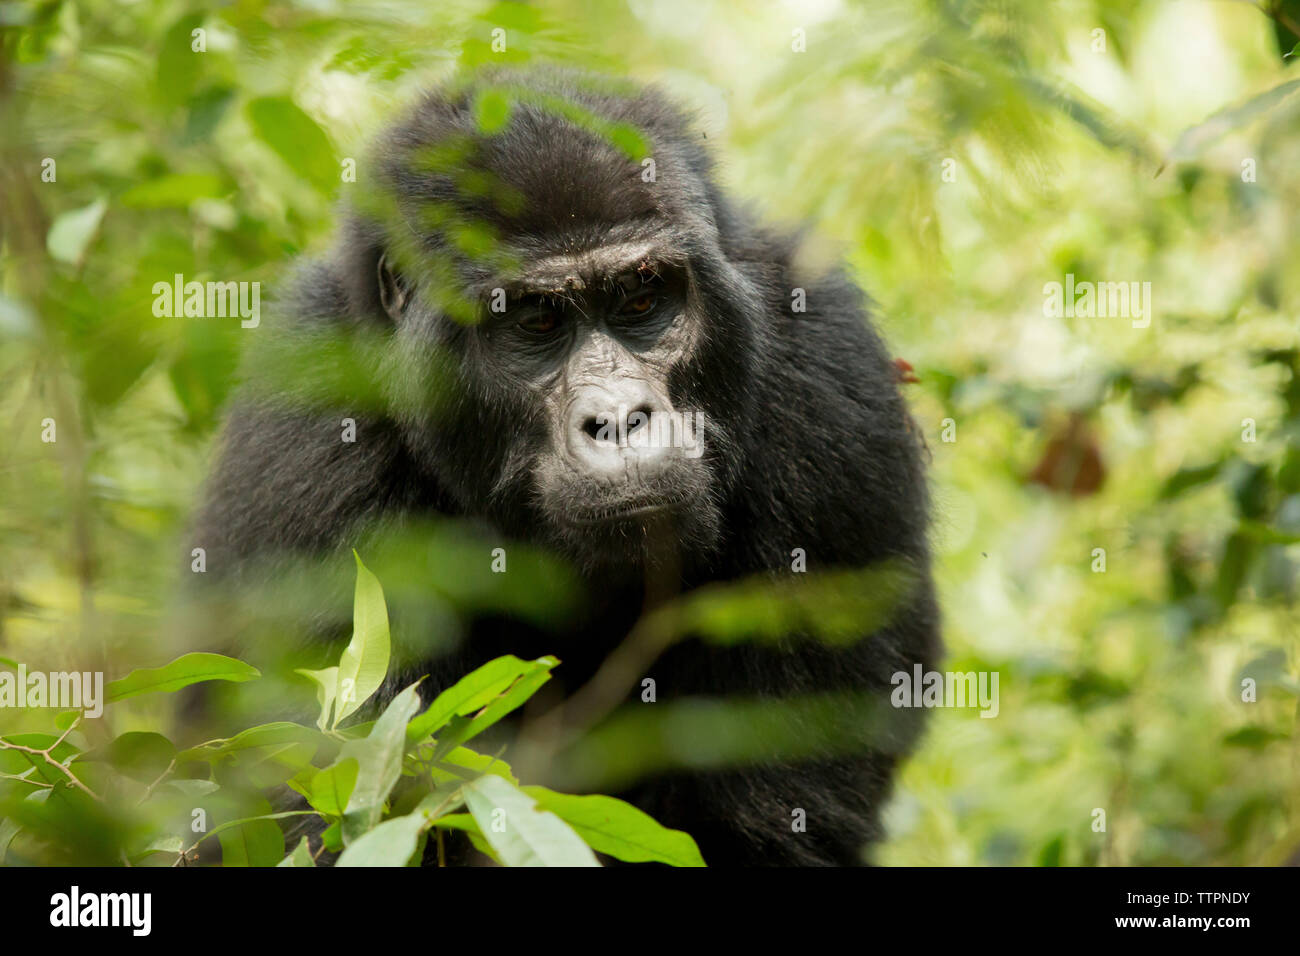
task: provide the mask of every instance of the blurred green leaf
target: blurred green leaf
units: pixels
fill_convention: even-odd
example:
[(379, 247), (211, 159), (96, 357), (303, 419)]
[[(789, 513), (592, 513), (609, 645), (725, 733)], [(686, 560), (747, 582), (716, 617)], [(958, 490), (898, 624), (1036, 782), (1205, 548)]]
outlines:
[(75, 266), (80, 266), (88, 248), (98, 231), (107, 207), (107, 202), (101, 199), (81, 208), (60, 214), (53, 222), (47, 236), (47, 250), (54, 259)]
[[(152, 732), (127, 732), (111, 741), (102, 756), (126, 776), (144, 783), (151, 783), (167, 769), (177, 754), (175, 746), (165, 736)], [(92, 751), (84, 755), (80, 760), (95, 760), (98, 754)]]
[(153, 209), (173, 207), (186, 207), (196, 199), (221, 197), (229, 190), (222, 178), (216, 175), (200, 173), (178, 173), (164, 175), (138, 183), (123, 193), (119, 201), (126, 208)]
[(202, 70), (204, 58), (213, 54), (194, 50), (193, 31), (203, 25), (204, 15), (191, 12), (177, 19), (163, 36), (161, 48), (158, 55), (155, 86), (161, 101), (171, 106), (182, 104), (190, 95)]
[(227, 867), (265, 867), (276, 866), (285, 855), (284, 838), (280, 827), (271, 819), (258, 819), (248, 821), (216, 833), (222, 848), (222, 866)]
[(785, 641), (790, 634), (804, 633), (832, 644), (855, 642), (885, 627), (905, 601), (918, 580), (915, 572), (904, 564), (891, 561), (871, 568), (776, 575), (761, 575), (733, 583), (709, 585), (696, 590), (656, 614), (657, 622), (677, 633), (696, 635), (715, 643), (726, 645), (752, 641)]
[(332, 193), (340, 181), (340, 169), (327, 136), (317, 123), (287, 97), (263, 97), (251, 101), (247, 107), (247, 114), (257, 136), (278, 155), (302, 179), (324, 193)]
[(1196, 159), (1211, 144), (1229, 132), (1243, 126), (1275, 108), (1300, 89), (1300, 79), (1296, 79), (1281, 84), (1234, 107), (1217, 112), (1203, 122), (1184, 131), (1177, 140), (1168, 155), (1168, 162), (1184, 162)]
[(106, 701), (112, 702), (147, 693), (171, 692), (195, 683), (215, 680), (241, 682), (252, 680), (261, 676), (258, 670), (239, 660), (212, 653), (194, 652), (183, 656), (162, 667), (137, 670), (118, 680), (110, 682), (106, 689)]

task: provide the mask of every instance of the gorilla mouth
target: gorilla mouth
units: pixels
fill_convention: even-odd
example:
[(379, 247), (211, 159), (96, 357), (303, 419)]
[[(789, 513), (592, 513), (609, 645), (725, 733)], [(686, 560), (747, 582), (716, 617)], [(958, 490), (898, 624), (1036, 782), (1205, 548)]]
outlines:
[(670, 513), (679, 509), (686, 502), (682, 501), (670, 501), (640, 504), (619, 508), (604, 509), (580, 514), (574, 514), (566, 516), (567, 523), (577, 527), (590, 527), (631, 521)]
[(606, 482), (578, 472), (560, 455), (547, 455), (536, 468), (535, 501), (547, 525), (552, 543), (589, 572), (642, 566), (662, 550), (665, 541), (677, 542), (681, 549), (696, 555), (711, 553), (718, 540), (722, 515), (710, 492), (708, 466), (700, 461), (679, 460), (649, 481)]

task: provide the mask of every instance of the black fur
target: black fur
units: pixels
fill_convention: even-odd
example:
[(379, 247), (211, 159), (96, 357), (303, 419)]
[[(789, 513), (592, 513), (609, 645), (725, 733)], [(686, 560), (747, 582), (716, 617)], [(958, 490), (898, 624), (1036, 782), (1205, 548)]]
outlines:
[[(794, 265), (796, 242), (760, 227), (716, 190), (700, 136), (657, 90), (621, 88), (577, 73), (494, 74), (426, 98), (378, 147), (362, 174), (372, 185), (352, 204), (332, 254), (299, 269), (281, 325), (267, 330), (289, 361), (275, 374), (254, 372), (230, 416), (193, 540), (207, 549), (209, 572), (230, 578), (260, 574), (260, 558), (345, 552), (371, 523), (443, 515), (477, 518), (501, 533), (564, 553), (588, 581), (589, 602), (582, 619), (557, 636), (499, 618), (479, 620), (456, 653), (420, 663), (430, 693), (496, 654), (555, 654), (564, 660), (556, 679), (571, 691), (593, 673), (641, 614), (648, 579), (682, 590), (762, 573), (790, 575), (791, 549), (805, 549), (810, 573), (900, 559), (918, 571), (921, 581), (889, 627), (837, 651), (794, 636), (780, 646), (716, 648), (691, 640), (670, 650), (652, 669), (661, 702), (694, 695), (771, 697), (848, 690), (887, 695), (892, 672), (935, 663), (941, 649), (928, 569), (927, 500), (922, 458), (886, 349), (868, 322), (862, 295), (843, 274), (804, 275)], [(551, 433), (534, 362), (491, 341), (492, 320), (473, 313), (503, 268), (643, 240), (683, 276), (681, 324), (662, 334), (678, 351), (662, 373), (673, 406), (705, 413), (704, 458), (668, 469), (649, 493), (683, 499), (667, 523), (631, 521), (576, 529), (565, 522), (567, 512), (631, 500), (621, 485), (570, 473), (545, 452)], [(879, 814), (896, 762), (915, 745), (920, 714), (898, 711), (865, 751), (785, 764), (663, 776), (639, 784), (626, 795), (663, 822), (695, 834), (709, 864), (850, 864), (881, 834)], [(363, 402), (311, 401), (309, 382), (292, 380), (294, 354), (324, 336), (376, 343), (358, 362), (357, 378), (375, 386)], [(609, 144), (607, 121), (641, 130), (657, 167), (655, 182), (643, 182), (640, 158)], [(514, 103), (504, 129), (481, 131), (474, 113), (487, 89), (507, 90)], [(463, 223), (489, 229), (493, 243), (478, 255), (453, 240)], [(357, 443), (339, 442), (342, 416), (358, 419)], [(807, 833), (791, 832), (794, 808), (807, 811)], [(791, 312), (791, 291), (805, 289), (807, 312)], [(558, 293), (587, 304), (583, 281)], [(555, 103), (576, 104), (582, 114), (559, 115)]]

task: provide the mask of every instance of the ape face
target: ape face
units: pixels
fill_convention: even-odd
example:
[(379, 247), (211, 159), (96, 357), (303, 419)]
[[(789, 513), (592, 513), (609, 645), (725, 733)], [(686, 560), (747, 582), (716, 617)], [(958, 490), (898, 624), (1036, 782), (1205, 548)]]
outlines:
[[(636, 159), (549, 107), (516, 102), (510, 123), (487, 135), (471, 124), (474, 99), (423, 105), (416, 137), (387, 158), (388, 189), (399, 197), (397, 213), (378, 227), (377, 298), (397, 326), (402, 356), (421, 355), (408, 372), (440, 400), (403, 416), (412, 446), (465, 512), (491, 517), (502, 529), (558, 546), (585, 568), (603, 572), (715, 549), (741, 413), (748, 342), (735, 330), (753, 328), (743, 312), (760, 308), (722, 254), (704, 186), (689, 149), (643, 130), (654, 145), (658, 176), (647, 182)], [(520, 162), (515, 138), (550, 143), (546, 156)], [(702, 280), (712, 274), (733, 287), (726, 296), (710, 294)], [(673, 541), (673, 556), (656, 547), (656, 540)], [(658, 185), (665, 173), (677, 179), (672, 190)], [(468, 230), (478, 254), (466, 253)], [(600, 105), (617, 115), (618, 100)], [(433, 220), (437, 228), (409, 228)]]
[(707, 416), (681, 388), (673, 389), (673, 375), (688, 367), (701, 333), (702, 316), (692, 306), (686, 270), (659, 257), (652, 245), (632, 244), (600, 247), (586, 252), (539, 259), (509, 285), (498, 312), (489, 307), (470, 335), (473, 353), (464, 359), (495, 381), (534, 428), (516, 433), (514, 455), (528, 488), (528, 497), (555, 541), (586, 565), (634, 564), (654, 554), (652, 534), (674, 539), (682, 530), (696, 546), (711, 544), (717, 522), (710, 470), (703, 455), (710, 440)]

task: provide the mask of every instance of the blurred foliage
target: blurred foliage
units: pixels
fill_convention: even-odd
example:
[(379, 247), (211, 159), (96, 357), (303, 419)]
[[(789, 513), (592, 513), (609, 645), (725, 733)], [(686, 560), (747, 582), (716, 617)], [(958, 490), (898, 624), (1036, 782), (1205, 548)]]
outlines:
[[(700, 852), (690, 835), (666, 829), (632, 805), (606, 796), (562, 794), (537, 786), (522, 788), (506, 762), (462, 746), (523, 705), (548, 679), (557, 659), (496, 658), (441, 691), (422, 712), (416, 682), (395, 694), (375, 721), (341, 723), (365, 705), (386, 680), (391, 660), (390, 629), (382, 586), (357, 557), (353, 636), (334, 667), (302, 673), (317, 685), (320, 714), (316, 730), (287, 720), (250, 727), (232, 736), (181, 749), (157, 732), (126, 732), (104, 746), (83, 749), (74, 742), (83, 715), (67, 710), (58, 717), (61, 734), (14, 734), (0, 738), (0, 771), (8, 781), (0, 824), (0, 860), (89, 865), (187, 865), (205, 860), (204, 843), (216, 836), (223, 866), (313, 866), (326, 852), (338, 866), (399, 867), (418, 864), (426, 857), (446, 863), (446, 831), (464, 832), (475, 848), (498, 864), (514, 866), (597, 866), (596, 850), (624, 861), (702, 867)], [(262, 675), (242, 661), (210, 653), (190, 653), (160, 668), (140, 669), (108, 685), (101, 706), (146, 694), (168, 693), (208, 681), (248, 682)], [(313, 847), (304, 833), (288, 855), (281, 820), (316, 816), (319, 840)], [(281, 785), (300, 795), (302, 809), (273, 811), (271, 800)], [(93, 844), (81, 839), (88, 822), (98, 829)]]
[[(1300, 548), (1300, 85), (1296, 4), (1149, 0), (852, 0), (760, 5), (672, 0), (408, 3), (391, 0), (232, 3), (0, 1), (0, 421), (0, 657), (42, 669), (104, 667), (113, 678), (207, 645), (169, 611), (188, 571), (183, 533), (249, 330), (230, 320), (178, 320), (153, 314), (153, 283), (169, 279), (278, 282), (289, 259), (327, 241), (334, 202), (354, 186), (340, 174), (386, 117), (421, 88), (483, 63), (555, 61), (656, 82), (696, 107), (727, 186), (774, 222), (815, 224), (809, 258), (844, 257), (875, 301), (886, 338), (917, 372), (907, 392), (933, 455), (937, 565), (951, 670), (997, 670), (1003, 699), (996, 720), (969, 710), (937, 710), (921, 752), (903, 767), (879, 861), (898, 864), (1279, 863), (1300, 849), (1296, 569)], [(452, 640), (471, 611), (513, 600), (425, 544), (418, 575), (391, 569), (395, 593), (430, 585), (441, 603), (424, 609)], [(1047, 317), (1043, 287), (1070, 274), (1082, 280), (1151, 282), (1154, 317), (1146, 329), (1117, 318)], [(113, 739), (178, 720), (165, 694), (114, 706)], [(89, 798), (67, 839), (91, 858), (109, 833)], [(48, 713), (4, 711), (0, 731), (49, 734)], [(781, 618), (781, 612), (718, 601), (696, 613)], [(563, 604), (565, 589), (541, 583), (531, 593)], [(92, 721), (85, 748), (111, 743)], [(0, 779), (0, 798), (11, 801), (21, 785)], [(58, 442), (42, 442), (46, 418), (56, 421)], [(1093, 832), (1093, 809), (1106, 810), (1106, 832)], [(1257, 701), (1242, 701), (1242, 680), (1255, 681)], [(538, 557), (536, 575), (560, 575)]]

